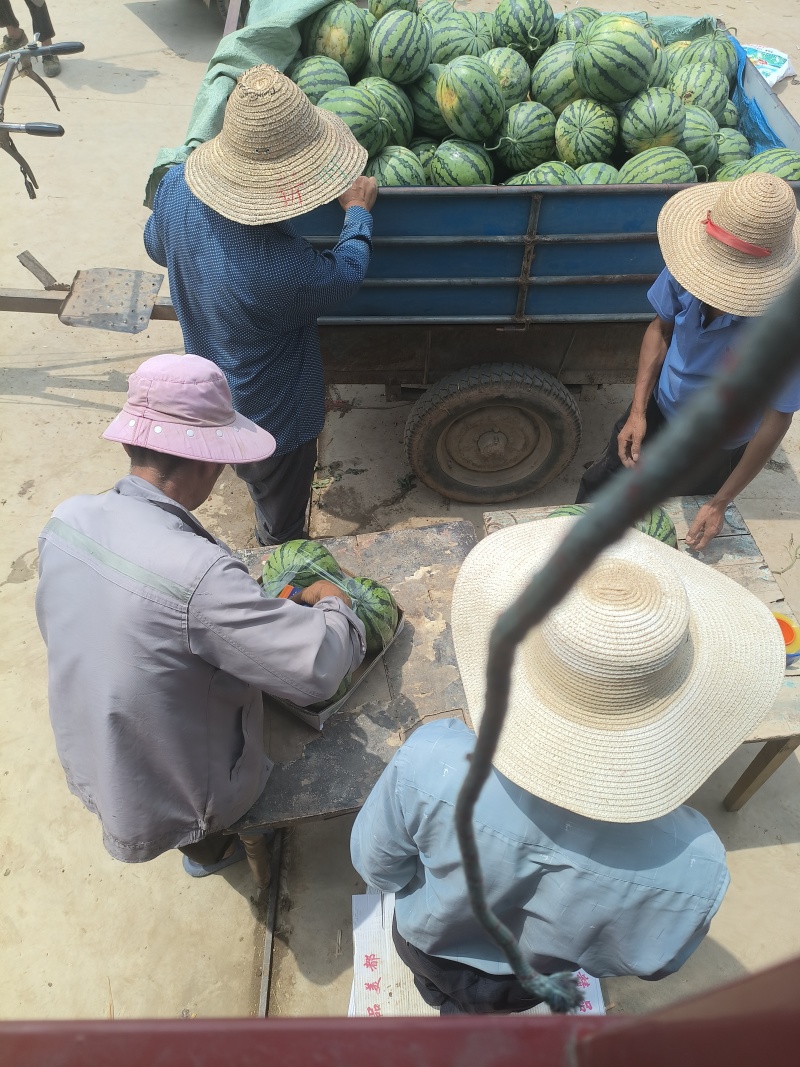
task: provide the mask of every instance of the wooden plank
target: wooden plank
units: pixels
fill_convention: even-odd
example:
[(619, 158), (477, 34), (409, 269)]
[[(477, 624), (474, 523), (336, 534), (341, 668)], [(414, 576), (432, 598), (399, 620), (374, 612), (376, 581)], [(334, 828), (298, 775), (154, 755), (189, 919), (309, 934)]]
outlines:
[(724, 799), (723, 804), (728, 811), (738, 811), (772, 775), (795, 750), (800, 744), (800, 736), (778, 738), (768, 742), (748, 766)]
[[(348, 703), (328, 721), (320, 733), (266, 699), (265, 744), (275, 766), (262, 796), (233, 829), (241, 832), (341, 814), (358, 809), (399, 746), (419, 721), (450, 715), (465, 718), (466, 704), (455, 658), (450, 627), (450, 606), (453, 584), (461, 564), (476, 540), (473, 523), (460, 520), (425, 527), (322, 540), (345, 569), (357, 574), (367, 574), (389, 587), (406, 613), (406, 624), (398, 639)], [(240, 554), (254, 575), (259, 574), (262, 552)]]

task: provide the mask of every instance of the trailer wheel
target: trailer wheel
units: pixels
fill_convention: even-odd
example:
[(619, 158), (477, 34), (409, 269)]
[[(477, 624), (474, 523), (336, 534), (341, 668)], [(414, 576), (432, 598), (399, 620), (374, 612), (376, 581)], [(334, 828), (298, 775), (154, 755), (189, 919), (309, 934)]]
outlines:
[(405, 428), (405, 448), (412, 471), (425, 484), (449, 499), (470, 503), (487, 504), (512, 500), (538, 489), (556, 477), (575, 456), (582, 435), (579, 410), (571, 393), (552, 375), (524, 364), (493, 363), (478, 365), (447, 375), (423, 394), (413, 407)]

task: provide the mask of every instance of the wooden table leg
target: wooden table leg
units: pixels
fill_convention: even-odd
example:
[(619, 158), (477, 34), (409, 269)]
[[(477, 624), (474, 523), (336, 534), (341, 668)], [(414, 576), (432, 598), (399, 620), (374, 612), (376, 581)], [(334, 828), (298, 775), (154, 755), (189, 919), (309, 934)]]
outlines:
[(259, 891), (266, 889), (270, 884), (271, 870), (270, 852), (267, 846), (265, 835), (261, 834), (240, 834), (250, 868)]
[(728, 811), (738, 811), (773, 774), (800, 744), (800, 736), (773, 739), (765, 743), (724, 799), (723, 804)]

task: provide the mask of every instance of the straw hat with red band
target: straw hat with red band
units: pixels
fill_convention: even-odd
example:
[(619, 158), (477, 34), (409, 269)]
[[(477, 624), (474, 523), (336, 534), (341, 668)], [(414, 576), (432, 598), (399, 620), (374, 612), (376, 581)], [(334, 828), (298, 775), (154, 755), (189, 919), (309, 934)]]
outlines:
[(753, 173), (731, 182), (710, 183), (687, 189), (670, 198), (660, 212), (657, 229), (660, 246), (667, 267), (680, 285), (700, 300), (726, 313), (747, 317), (759, 316), (787, 286), (800, 261), (800, 219), (793, 190), (783, 179), (764, 173)]

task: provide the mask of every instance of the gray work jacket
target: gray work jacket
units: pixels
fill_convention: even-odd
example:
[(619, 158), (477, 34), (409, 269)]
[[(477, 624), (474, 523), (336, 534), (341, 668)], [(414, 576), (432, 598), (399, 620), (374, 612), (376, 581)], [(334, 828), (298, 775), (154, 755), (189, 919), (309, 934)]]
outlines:
[(59, 506), (41, 534), (36, 612), (48, 655), (50, 713), (58, 752), (71, 790), (102, 821), (104, 844), (113, 857), (128, 862), (144, 861), (230, 826), (247, 811), (263, 789), (272, 766), (264, 753), (261, 690), (304, 706), (333, 695), (345, 674), (361, 662), (365, 649), (363, 624), (336, 598), (325, 598), (312, 608), (264, 596), (246, 568), (185, 509), (146, 481), (129, 475), (103, 495), (74, 497)]

